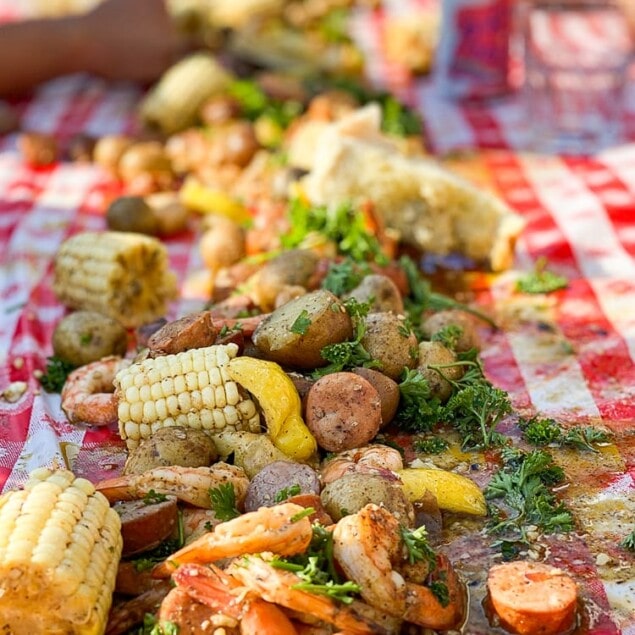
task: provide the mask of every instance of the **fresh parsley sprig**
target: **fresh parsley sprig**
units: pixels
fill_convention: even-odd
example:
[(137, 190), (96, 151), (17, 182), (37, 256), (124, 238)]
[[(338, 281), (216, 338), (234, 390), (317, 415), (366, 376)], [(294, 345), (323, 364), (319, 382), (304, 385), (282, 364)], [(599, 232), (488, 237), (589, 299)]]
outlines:
[(627, 550), (635, 553), (635, 528), (619, 543), (621, 547)]
[(564, 447), (568, 446), (580, 450), (598, 452), (594, 444), (598, 444), (610, 442), (610, 435), (604, 431), (591, 426), (581, 427), (575, 427), (565, 430), (553, 419), (535, 416), (531, 419), (519, 421), (525, 440), (538, 447), (542, 447), (552, 444)]
[[(571, 531), (574, 527), (573, 516), (563, 503), (557, 499), (549, 487), (564, 480), (564, 472), (553, 463), (552, 457), (546, 452), (537, 450), (527, 454), (516, 448), (510, 448), (502, 453), (504, 465), (492, 478), (484, 492), (486, 498), (490, 503), (490, 514), (492, 518), (487, 530), (508, 540), (528, 543), (526, 525), (535, 525), (545, 533), (562, 532)], [(491, 501), (499, 501), (498, 505)]]
[(297, 495), (301, 493), (301, 488), (299, 484), (295, 484), (288, 487), (283, 488), (277, 492), (274, 497), (274, 502), (279, 503), (283, 502), (289, 498), (293, 496)]
[(364, 262), (356, 262), (349, 258), (346, 258), (340, 262), (333, 262), (329, 264), (329, 269), (322, 283), (322, 288), (327, 289), (337, 296), (342, 296), (351, 291), (360, 284), (364, 277), (371, 272), (370, 266)]
[(425, 560), (428, 564), (430, 572), (436, 568), (436, 554), (428, 542), (428, 537), (426, 529), (423, 525), (412, 530), (400, 524), (400, 534), (405, 548), (408, 561), (411, 565)]
[(433, 436), (414, 440), (413, 445), (413, 450), (426, 454), (437, 454), (442, 452), (449, 447), (448, 441), (438, 436)]
[(217, 487), (209, 490), (211, 508), (214, 512), (217, 519), (221, 521), (227, 521), (240, 516), (240, 512), (237, 508), (236, 500), (236, 496), (233, 484), (229, 483), (222, 483)]
[(352, 297), (344, 301), (344, 307), (349, 314), (353, 323), (354, 336), (352, 340), (326, 346), (321, 349), (321, 356), (330, 363), (324, 367), (316, 369), (313, 373), (313, 378), (318, 378), (327, 374), (338, 372), (351, 368), (360, 367), (376, 368), (380, 365), (366, 350), (361, 343), (366, 331), (364, 317), (369, 313), (369, 304), (359, 302)]
[(55, 393), (61, 392), (68, 376), (76, 367), (76, 366), (65, 361), (56, 356), (47, 357), (46, 371), (40, 378), (40, 383), (46, 392)]
[(395, 418), (396, 423), (406, 430), (417, 432), (429, 432), (441, 419), (442, 408), (439, 399), (431, 397), (430, 389), (426, 379), (418, 369), (404, 369), (399, 385), (400, 397), (399, 406)]

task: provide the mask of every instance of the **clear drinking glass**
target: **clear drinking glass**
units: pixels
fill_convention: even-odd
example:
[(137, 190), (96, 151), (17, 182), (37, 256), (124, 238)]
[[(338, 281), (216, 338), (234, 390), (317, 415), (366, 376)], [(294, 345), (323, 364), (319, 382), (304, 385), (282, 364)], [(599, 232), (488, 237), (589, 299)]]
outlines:
[(591, 154), (620, 142), (623, 129), (624, 90), (632, 48), (627, 21), (617, 2), (597, 0), (527, 0), (523, 17), (525, 72), (524, 94), (531, 148), (539, 151), (566, 154)]

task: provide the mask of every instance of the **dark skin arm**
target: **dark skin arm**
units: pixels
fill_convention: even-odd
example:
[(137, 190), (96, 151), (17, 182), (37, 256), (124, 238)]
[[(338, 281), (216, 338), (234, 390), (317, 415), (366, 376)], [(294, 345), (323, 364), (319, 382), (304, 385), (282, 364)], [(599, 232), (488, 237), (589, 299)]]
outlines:
[(129, 80), (147, 82), (157, 79), (186, 49), (186, 44), (178, 32), (166, 9), (164, 0), (107, 0), (85, 15), (11, 23), (0, 26), (0, 95), (18, 94), (29, 90), (44, 81), (69, 73), (88, 72), (110, 79)]

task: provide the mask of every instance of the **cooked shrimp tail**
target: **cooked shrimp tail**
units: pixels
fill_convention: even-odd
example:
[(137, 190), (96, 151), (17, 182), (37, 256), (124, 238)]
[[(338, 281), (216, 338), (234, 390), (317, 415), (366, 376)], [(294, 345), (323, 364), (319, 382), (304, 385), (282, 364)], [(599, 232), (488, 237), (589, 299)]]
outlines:
[(202, 563), (209, 563), (225, 558), (271, 551), (283, 556), (294, 555), (302, 552), (309, 546), (313, 534), (310, 520), (304, 515), (305, 509), (292, 503), (284, 503), (271, 507), (264, 507), (254, 512), (244, 514), (232, 520), (217, 525), (213, 532), (208, 533), (172, 555), (163, 563), (154, 568), (153, 576), (158, 578), (167, 577), (178, 565), (191, 562)]

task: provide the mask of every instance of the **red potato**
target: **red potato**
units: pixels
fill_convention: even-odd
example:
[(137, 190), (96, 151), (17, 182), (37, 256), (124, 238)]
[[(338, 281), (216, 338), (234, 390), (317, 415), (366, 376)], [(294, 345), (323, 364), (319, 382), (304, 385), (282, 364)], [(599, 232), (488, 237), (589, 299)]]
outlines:
[(520, 635), (555, 635), (565, 632), (574, 625), (577, 599), (577, 587), (572, 578), (556, 567), (544, 564), (525, 561), (518, 561), (494, 566), (490, 569), (487, 584), (492, 606), (504, 627)]
[(375, 437), (381, 425), (381, 401), (377, 390), (364, 377), (348, 372), (340, 372), (327, 375), (319, 379), (311, 388), (307, 396), (306, 411), (306, 422), (320, 447), (328, 451), (337, 452), (363, 446)]
[(157, 546), (172, 534), (177, 523), (177, 498), (169, 495), (165, 501), (147, 504), (144, 500), (122, 501), (112, 506), (120, 514), (122, 524), (121, 531), (123, 539), (123, 548), (122, 557), (126, 557), (147, 551)]

